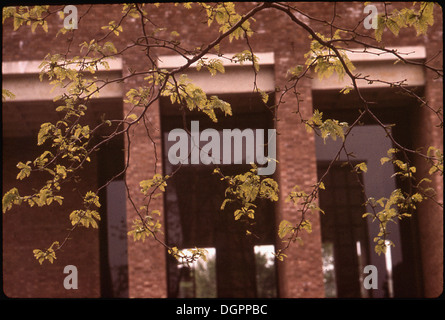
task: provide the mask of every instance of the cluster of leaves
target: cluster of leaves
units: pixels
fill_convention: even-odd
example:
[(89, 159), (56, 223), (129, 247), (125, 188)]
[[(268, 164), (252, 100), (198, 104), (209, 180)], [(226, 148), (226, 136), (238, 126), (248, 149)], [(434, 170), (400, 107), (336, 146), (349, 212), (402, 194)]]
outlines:
[(20, 195), (18, 189), (14, 187), (5, 193), (2, 199), (2, 209), (3, 213), (12, 208), (13, 205), (19, 205), (22, 203), (23, 199)]
[(226, 73), (225, 72), (225, 69), (223, 64), (221, 60), (220, 59), (212, 58), (205, 58), (205, 57), (200, 59), (197, 63), (196, 70), (200, 71), (202, 67), (204, 67), (209, 71), (212, 76), (216, 75), (218, 72), (222, 74)]
[(107, 26), (103, 26), (102, 29), (107, 29), (111, 31), (117, 36), (119, 36), (120, 32), (124, 31), (123, 30), (122, 26), (117, 24), (116, 23), (114, 20), (112, 22), (111, 20)]
[(37, 249), (33, 250), (34, 256), (38, 261), (41, 265), (45, 260), (48, 260), (51, 264), (56, 259), (55, 250), (59, 248), (60, 246), (59, 242), (55, 241), (49, 248), (44, 251)]
[(335, 141), (339, 136), (344, 142), (345, 138), (345, 131), (348, 127), (348, 123), (344, 122), (340, 122), (334, 119), (326, 119), (324, 122), (322, 118), (323, 113), (318, 110), (314, 110), (314, 112), (311, 118), (307, 120), (303, 120), (309, 133), (313, 130), (318, 130), (322, 138), (323, 138), (325, 142), (327, 138), (330, 137)]
[[(21, 205), (23, 202), (28, 204), (31, 208), (35, 205), (40, 207), (52, 204), (54, 201), (62, 205), (64, 197), (56, 194), (61, 190), (61, 182), (67, 177), (67, 173), (73, 171), (62, 165), (55, 164), (53, 169), (48, 168), (45, 164), (50, 160), (46, 156), (52, 156), (52, 152), (46, 151), (34, 160), (34, 162), (28, 161), (26, 163), (20, 162), (17, 164), (17, 168), (21, 171), (17, 174), (17, 180), (22, 180), (29, 177), (33, 170), (40, 171), (45, 171), (50, 173), (52, 177), (39, 191), (27, 196), (21, 196), (18, 189), (14, 187), (5, 193), (2, 199), (2, 207), (3, 213), (12, 208), (12, 205)], [(35, 169), (32, 169), (31, 165), (34, 165)]]
[(396, 148), (390, 148), (387, 152), (388, 157), (381, 157), (380, 161), (382, 165), (390, 161), (393, 163), (398, 170), (392, 177), (399, 176), (406, 178), (413, 178), (416, 171), (416, 167), (410, 165), (395, 157), (395, 154), (399, 152), (400, 151)]
[(311, 66), (316, 74), (318, 75), (319, 79), (328, 78), (334, 74), (334, 71), (340, 80), (342, 80), (346, 74), (345, 65), (347, 70), (351, 71), (355, 70), (355, 66), (352, 63), (344, 50), (338, 49), (335, 51), (325, 44), (333, 40), (337, 40), (342, 38), (341, 34), (343, 31), (339, 29), (335, 31), (335, 32), (332, 38), (326, 37), (320, 33), (316, 33), (317, 39), (313, 39), (310, 45), (310, 49), (304, 56), (306, 59), (305, 66)]
[[(101, 220), (99, 212), (95, 209), (91, 209), (94, 207), (98, 208), (101, 206), (99, 201), (99, 197), (93, 191), (88, 191), (83, 198), (83, 202), (84, 208), (80, 209), (74, 210), (70, 213), (69, 218), (73, 227), (71, 231), (80, 226), (87, 228), (91, 227), (98, 228), (98, 224), (97, 221)], [(44, 251), (40, 249), (33, 249), (34, 256), (38, 261), (41, 265), (47, 259), (51, 264), (56, 258), (56, 251), (61, 249), (62, 245), (58, 241), (54, 241), (49, 248)]]
[(141, 5), (143, 6), (137, 7), (135, 3), (125, 3), (124, 5), (123, 3), (122, 12), (123, 14), (128, 15), (133, 18), (140, 18), (140, 11), (144, 14), (146, 13), (144, 9), (143, 10), (144, 4)]
[(436, 172), (440, 173), (441, 176), (443, 176), (443, 152), (439, 149), (433, 146), (430, 146), (427, 151), (427, 160), (430, 164), (431, 166), (429, 170), (429, 174), (431, 175)]
[(174, 246), (168, 249), (168, 253), (178, 260), (179, 263), (183, 265), (188, 266), (199, 259), (202, 259), (205, 263), (207, 260), (208, 250), (201, 248), (182, 249), (182, 250)]
[(386, 239), (389, 233), (388, 228), (388, 222), (396, 223), (397, 219), (401, 220), (405, 217), (411, 217), (412, 211), (416, 209), (416, 203), (420, 203), (424, 198), (420, 193), (416, 193), (410, 196), (405, 194), (401, 189), (396, 189), (391, 194), (389, 198), (383, 197), (377, 200), (372, 197), (368, 199), (366, 204), (372, 208), (373, 213), (368, 212), (362, 215), (363, 218), (370, 216), (372, 216), (372, 221), (378, 220), (379, 226), (379, 232), (373, 240), (376, 244), (374, 249), (377, 254), (385, 253), (388, 246), (390, 245), (394, 246), (393, 241)]
[(374, 237), (375, 247), (375, 252), (378, 254), (385, 253), (388, 246), (394, 244), (386, 238), (390, 232), (388, 230), (388, 222), (396, 223), (399, 220), (412, 216), (416, 209), (418, 204), (427, 199), (435, 195), (435, 191), (431, 188), (422, 186), (426, 183), (430, 183), (431, 179), (423, 178), (417, 183), (417, 179), (415, 175), (416, 171), (416, 167), (411, 165), (407, 162), (400, 160), (397, 156), (401, 151), (395, 148), (390, 148), (387, 152), (387, 156), (380, 159), (381, 164), (392, 163), (396, 171), (392, 177), (398, 177), (409, 182), (411, 186), (407, 192), (399, 188), (394, 190), (388, 198), (384, 197), (377, 199), (371, 197), (364, 203), (370, 207), (372, 212), (367, 212), (363, 214), (363, 218), (368, 217), (372, 217), (373, 223), (376, 219), (379, 224), (379, 233)]
[(258, 57), (249, 50), (244, 50), (244, 51), (234, 54), (231, 60), (235, 63), (240, 63), (238, 64), (243, 65), (246, 61), (251, 62), (253, 66), (255, 71), (258, 72), (260, 71), (259, 61)]
[(287, 220), (282, 220), (279, 225), (278, 230), (278, 235), (287, 245), (275, 253), (276, 258), (282, 262), (287, 255), (283, 253), (288, 247), (291, 242), (298, 242), (303, 245), (303, 240), (299, 235), (300, 231), (304, 231), (308, 233), (312, 233), (312, 225), (310, 221), (307, 217), (307, 213), (315, 214), (320, 213), (324, 214), (325, 213), (318, 205), (316, 196), (319, 190), (325, 190), (324, 182), (320, 181), (313, 188), (313, 190), (310, 194), (305, 191), (298, 185), (294, 186), (292, 190), (287, 197), (285, 201), (290, 202), (296, 207), (296, 211), (300, 213), (301, 217), (298, 223), (294, 224)]
[[(433, 13), (434, 7), (434, 2), (421, 2), (419, 3), (414, 3), (412, 8), (404, 8), (400, 10), (395, 9), (390, 14), (384, 13), (379, 14), (377, 19), (377, 28), (375, 31), (375, 39), (380, 42), (384, 31), (387, 27), (396, 37), (402, 28), (412, 27), (416, 29), (417, 36), (427, 33), (428, 27), (434, 25), (434, 17)], [(418, 6), (420, 7), (417, 11), (414, 6)]]
[(278, 183), (273, 178), (266, 178), (257, 174), (257, 169), (256, 165), (252, 164), (252, 169), (245, 173), (233, 176), (224, 176), (221, 172), (219, 168), (215, 169), (214, 173), (222, 175), (221, 180), (225, 180), (228, 185), (225, 191), (225, 198), (220, 209), (224, 210), (228, 203), (234, 203), (240, 204), (240, 208), (234, 211), (234, 219), (239, 220), (244, 217), (253, 220), (255, 219), (255, 211), (256, 205), (253, 203), (258, 199), (266, 199), (270, 201), (278, 201), (279, 193)]
[(80, 209), (72, 211), (69, 217), (73, 226), (79, 226), (77, 225), (83, 226), (87, 228), (91, 225), (94, 228), (98, 228), (98, 225), (96, 221), (101, 219), (98, 211), (94, 209), (89, 208), (94, 207), (98, 208), (101, 206), (99, 202), (99, 198), (93, 191), (88, 191), (84, 197), (84, 209)]
[[(220, 25), (219, 31), (223, 34), (229, 31), (233, 27), (241, 21), (242, 16), (236, 12), (235, 3), (231, 2), (225, 2), (221, 3), (218, 3), (214, 6), (204, 3), (199, 4), (206, 10), (208, 26), (211, 26), (214, 21)], [(229, 35), (229, 41), (237, 40), (241, 38), (245, 35), (249, 37), (253, 34), (253, 30), (251, 28), (250, 23), (247, 19), (239, 27), (232, 31)]]
[(7, 7), (3, 7), (2, 22), (3, 20), (3, 24), (7, 18), (13, 18), (13, 23), (14, 31), (18, 30), (21, 26), (26, 25), (31, 26), (32, 33), (34, 33), (37, 27), (41, 26), (46, 33), (48, 30), (48, 24), (43, 14), (48, 12), (50, 6), (46, 5), (40, 5), (31, 7), (25, 6), (14, 7), (12, 6)]
[(292, 81), (298, 79), (302, 74), (304, 70), (304, 66), (302, 65), (297, 65), (291, 68), (287, 71), (287, 76), (289, 79), (289, 81)]
[(85, 42), (81, 44), (81, 50), (85, 48), (88, 49), (86, 55), (91, 54), (100, 53), (102, 56), (94, 58), (86, 56), (78, 56), (68, 59), (59, 54), (48, 54), (40, 65), (40, 81), (46, 76), (53, 87), (51, 91), (52, 93), (58, 86), (67, 92), (63, 95), (54, 97), (54, 101), (67, 97), (76, 100), (85, 99), (99, 96), (98, 76), (86, 76), (86, 71), (93, 75), (99, 68), (103, 68), (109, 70), (109, 64), (107, 60), (113, 59), (110, 53), (117, 52), (112, 42), (107, 42), (102, 46), (97, 44), (96, 40), (92, 40), (89, 44)]
[(216, 96), (207, 97), (206, 93), (199, 87), (191, 82), (186, 75), (181, 75), (177, 81), (174, 80), (167, 82), (162, 94), (163, 96), (170, 97), (172, 104), (177, 103), (185, 107), (190, 111), (196, 110), (204, 113), (214, 122), (218, 122), (216, 115), (215, 110), (221, 110), (226, 115), (232, 115), (232, 110), (230, 104), (220, 99)]
[[(163, 176), (159, 174), (155, 174), (151, 179), (143, 180), (140, 183), (141, 191), (145, 196), (149, 198), (147, 205), (141, 206), (138, 212), (139, 217), (133, 220), (133, 224), (132, 229), (128, 233), (129, 236), (133, 236), (134, 241), (141, 240), (145, 241), (145, 238), (151, 236), (155, 238), (158, 233), (162, 233), (162, 226), (159, 219), (155, 216), (161, 216), (161, 212), (158, 210), (149, 210), (149, 206), (151, 199), (160, 196), (167, 186), (166, 182), (170, 177), (169, 175)], [(162, 193), (155, 193), (159, 190)]]
[(7, 98), (11, 99), (11, 100), (15, 99), (15, 94), (8, 90), (4, 88), (2, 88), (2, 101), (6, 101)]
[(126, 94), (127, 99), (123, 99), (125, 103), (129, 103), (135, 106), (139, 107), (143, 107), (147, 105), (149, 101), (151, 95), (151, 91), (149, 87), (140, 87), (136, 89), (134, 88), (130, 89)]
[(154, 237), (158, 233), (162, 233), (162, 226), (159, 220), (155, 218), (155, 215), (160, 216), (161, 214), (159, 210), (152, 210), (149, 214), (147, 209), (143, 205), (140, 209), (147, 211), (147, 214), (142, 218), (134, 219), (132, 229), (128, 233), (129, 236), (133, 236), (134, 241), (140, 240), (145, 241), (145, 238), (150, 236)]
[(158, 189), (163, 192), (165, 192), (165, 188), (167, 185), (166, 181), (171, 177), (169, 175), (163, 176), (159, 174), (155, 174), (152, 179), (142, 180), (140, 183), (141, 191), (144, 195), (148, 195), (150, 192), (151, 194), (154, 192)]

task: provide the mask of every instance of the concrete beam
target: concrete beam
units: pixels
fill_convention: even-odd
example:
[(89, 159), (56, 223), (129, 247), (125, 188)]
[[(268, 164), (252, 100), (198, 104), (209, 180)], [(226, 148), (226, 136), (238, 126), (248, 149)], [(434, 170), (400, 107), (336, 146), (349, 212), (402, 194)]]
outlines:
[[(206, 93), (211, 94), (238, 93), (246, 93), (254, 91), (254, 81), (256, 80), (257, 87), (265, 91), (275, 91), (274, 58), (274, 53), (254, 53), (258, 58), (260, 69), (255, 80), (255, 74), (252, 68), (252, 63), (247, 62), (242, 65), (220, 57), (216, 55), (207, 55), (204, 57), (210, 59), (219, 58), (225, 67), (225, 72), (211, 76), (207, 69), (203, 68), (199, 71), (196, 70), (197, 63), (192, 64), (190, 69), (185, 72), (190, 80), (196, 85), (203, 89)], [(177, 68), (183, 65), (187, 62), (186, 58), (179, 56), (160, 56), (158, 68), (172, 69)], [(223, 56), (232, 58), (233, 54), (226, 54)]]
[[(2, 87), (14, 93), (16, 97), (13, 102), (28, 101), (51, 101), (55, 97), (64, 93), (65, 89), (58, 87), (52, 91), (53, 87), (46, 78), (40, 81), (39, 76), (40, 69), (38, 67), (42, 61), (15, 61), (11, 62), (2, 62)], [(106, 70), (103, 66), (98, 67), (98, 71), (94, 74), (98, 79), (106, 81), (116, 79), (122, 77), (122, 63), (121, 59), (109, 60), (110, 69)], [(100, 90), (100, 98), (121, 98), (123, 94), (122, 84), (114, 81)], [(100, 87), (101, 82), (97, 83)]]
[[(404, 84), (410, 86), (425, 86), (425, 79), (424, 68), (422, 65), (408, 64), (401, 62), (396, 62), (398, 59), (394, 54), (375, 49), (367, 49), (366, 53), (362, 48), (360, 52), (359, 49), (346, 53), (356, 68), (352, 73), (371, 80), (382, 80), (378, 81), (357, 80), (357, 85), (361, 88), (387, 88), (391, 86), (384, 82), (398, 82), (403, 81)], [(343, 79), (339, 79), (338, 75), (335, 73), (327, 78), (320, 79), (315, 75), (312, 81), (312, 89), (315, 90), (341, 89), (347, 86), (352, 86), (352, 81), (346, 74)], [(396, 50), (399, 55), (410, 61), (423, 61), (426, 57), (425, 47), (407, 47), (393, 48), (390, 50)]]

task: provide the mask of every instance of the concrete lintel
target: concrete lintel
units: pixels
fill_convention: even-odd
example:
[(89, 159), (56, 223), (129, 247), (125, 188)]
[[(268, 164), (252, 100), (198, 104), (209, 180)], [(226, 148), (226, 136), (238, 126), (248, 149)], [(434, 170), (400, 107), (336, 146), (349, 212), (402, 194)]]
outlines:
[[(187, 58), (182, 56), (176, 55), (164, 55), (158, 57), (159, 61), (158, 66), (160, 68), (170, 69), (177, 68), (187, 63)], [(230, 60), (234, 55), (230, 53), (228, 54), (223, 54), (224, 58), (215, 54), (209, 54), (202, 57), (210, 60), (211, 59), (219, 59), (225, 67), (232, 66), (239, 66), (241, 65)], [(257, 58), (258, 56), (258, 61), (259, 65), (274, 65), (274, 52), (258, 53), (254, 53)], [(196, 68), (197, 64), (196, 62), (191, 65), (192, 68)], [(242, 65), (251, 65), (251, 62), (246, 62)], [(188, 60), (194, 57), (192, 56), (187, 56)]]
[(388, 50), (393, 51), (403, 58), (409, 60), (413, 61), (418, 60), (424, 60), (426, 57), (426, 50), (424, 46), (405, 46), (401, 47), (389, 47), (385, 48), (386, 50), (379, 49), (373, 48), (367, 48), (366, 50), (362, 48), (356, 49), (351, 49), (345, 53), (352, 62), (367, 61), (365, 62), (388, 61), (394, 61), (398, 59), (395, 54), (387, 51)]
[[(51, 101), (56, 97), (66, 92), (63, 88), (57, 87), (53, 90), (53, 85), (50, 84), (48, 80), (39, 81), (39, 74), (19, 74), (17, 75), (3, 76), (2, 88), (9, 89), (15, 96), (14, 100), (7, 99), (7, 101), (15, 102), (26, 101)], [(122, 98), (123, 94), (123, 89), (121, 83), (114, 82), (109, 84), (100, 90), (100, 94), (97, 98)], [(103, 72), (98, 74), (98, 78), (103, 80), (119, 78), (121, 77), (121, 73), (116, 71), (107, 73)], [(96, 98), (95, 95), (91, 98)]]
[[(390, 88), (389, 82), (403, 82), (403, 85), (410, 86), (425, 86), (425, 81), (424, 68), (419, 65), (399, 64), (394, 64), (393, 61), (380, 61), (378, 62), (360, 62), (354, 63), (356, 69), (352, 73), (361, 77), (365, 77), (369, 80), (375, 80), (373, 81), (369, 81), (362, 79), (356, 81), (359, 88)], [(312, 90), (320, 90), (341, 89), (347, 86), (352, 87), (352, 81), (346, 74), (343, 79), (339, 79), (338, 75), (335, 73), (328, 78), (321, 79), (320, 80), (316, 74), (312, 80)]]
[[(66, 91), (62, 88), (58, 87), (54, 90), (52, 90), (53, 87), (45, 77), (41, 82), (39, 78), (40, 69), (38, 67), (42, 61), (28, 60), (25, 61), (12, 61), (2, 62), (2, 87), (10, 91), (15, 94), (15, 98), (12, 102), (29, 101), (47, 101), (51, 100), (55, 97), (61, 95)], [(100, 80), (106, 81), (122, 77), (122, 59), (108, 60), (110, 68), (106, 70), (103, 66), (99, 66), (95, 75)], [(113, 82), (101, 89), (99, 98), (122, 98), (123, 94), (122, 83)], [(102, 85), (100, 81), (98, 85)]]
[[(20, 61), (8, 61), (2, 62), (2, 75), (5, 76), (9, 75), (28, 74), (36, 74), (40, 73), (39, 65), (43, 62), (39, 60), (22, 60)], [(115, 59), (111, 59), (107, 61), (111, 69), (106, 69), (102, 65), (98, 65), (98, 72), (105, 71), (118, 71), (122, 70), (122, 58), (117, 58)]]
[[(362, 48), (345, 52), (356, 68), (352, 73), (371, 80), (382, 80), (378, 81), (357, 80), (357, 85), (361, 88), (384, 88), (389, 87), (390, 82), (403, 82), (403, 85), (414, 86), (421, 86), (425, 85), (425, 80), (424, 69), (422, 65), (399, 62), (397, 56), (390, 52), (379, 49), (369, 48), (365, 50)], [(319, 79), (316, 75), (312, 81), (312, 90), (342, 89), (347, 86), (352, 86), (352, 81), (346, 74), (343, 79), (339, 79), (338, 75), (334, 73), (333, 75), (326, 79)], [(409, 61), (421, 61), (426, 59), (426, 51), (424, 46), (406, 46), (394, 48), (385, 48), (388, 50), (392, 50), (405, 59)]]
[[(254, 81), (256, 80), (257, 87), (265, 91), (273, 91), (275, 88), (275, 79), (273, 67), (274, 65), (274, 52), (267, 52), (265, 53), (254, 53), (258, 58), (258, 63), (261, 66), (256, 78), (251, 66), (251, 62), (247, 62), (241, 65), (226, 58), (232, 58), (234, 54), (224, 54), (224, 58), (211, 54), (205, 55), (204, 58), (209, 59), (219, 59), (226, 68), (225, 74), (218, 73), (212, 77), (207, 70), (202, 70), (198, 71), (196, 68), (197, 64), (196, 62), (191, 65), (191, 68), (184, 72), (192, 82), (209, 94), (239, 93), (254, 92)], [(171, 55), (167, 56), (159, 56), (158, 68), (172, 69), (180, 67), (187, 63), (186, 58), (178, 55)]]

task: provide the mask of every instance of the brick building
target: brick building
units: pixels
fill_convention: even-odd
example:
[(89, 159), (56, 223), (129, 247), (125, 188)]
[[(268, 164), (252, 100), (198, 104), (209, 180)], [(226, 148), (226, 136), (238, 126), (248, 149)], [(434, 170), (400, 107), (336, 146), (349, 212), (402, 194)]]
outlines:
[[(280, 104), (276, 123), (252, 91), (252, 67), (227, 64), (225, 74), (212, 77), (207, 73), (190, 69), (187, 74), (209, 94), (216, 94), (232, 104), (235, 120), (221, 120), (218, 128), (277, 128), (277, 165), (274, 177), (280, 184), (280, 200), (273, 205), (267, 204), (263, 207), (264, 218), (257, 224), (265, 236), (255, 241), (243, 240), (232, 221), (215, 214), (223, 198), (212, 197), (219, 186), (212, 178), (208, 166), (188, 166), (170, 183), (165, 196), (154, 200), (153, 206), (162, 212), (165, 241), (183, 248), (202, 246), (216, 254), (215, 266), (204, 271), (211, 288), (204, 296), (309, 298), (324, 297), (437, 297), (443, 290), (443, 210), (429, 201), (421, 204), (415, 217), (394, 226), (392, 236), (396, 245), (388, 255), (376, 256), (372, 242), (376, 226), (361, 218), (364, 200), (357, 191), (358, 185), (346, 169), (336, 164), (325, 181), (327, 191), (321, 194), (320, 205), (332, 214), (311, 217), (313, 233), (303, 235), (304, 246), (292, 245), (284, 262), (260, 262), (254, 251), (281, 245), (276, 236), (276, 224), (283, 219), (295, 221), (295, 207), (283, 200), (296, 184), (308, 189), (318, 181), (318, 175), (335, 153), (335, 143), (325, 145), (312, 133), (308, 133), (294, 112), (298, 105), (303, 116), (308, 119), (316, 107), (327, 116), (349, 122), (357, 115), (357, 100), (351, 95), (338, 94), (344, 84), (334, 79), (305, 78), (299, 85), (302, 102), (288, 94), (285, 104)], [(9, 297), (162, 297), (199, 296), (196, 281), (196, 269), (179, 268), (156, 241), (134, 242), (126, 234), (136, 216), (127, 198), (123, 178), (133, 193), (134, 202), (141, 201), (139, 182), (158, 172), (167, 174), (173, 170), (168, 162), (166, 134), (172, 129), (181, 127), (181, 115), (165, 100), (161, 99), (149, 113), (151, 143), (143, 126), (134, 127), (130, 146), (124, 139), (117, 139), (100, 150), (83, 170), (80, 184), (65, 187), (63, 207), (53, 206), (39, 208), (15, 207), (3, 215), (3, 291)], [(11, 24), (3, 25), (2, 75), (4, 87), (16, 94), (16, 98), (2, 103), (3, 129), (3, 193), (16, 185), (23, 194), (39, 186), (38, 180), (16, 180), (18, 162), (32, 160), (39, 154), (36, 139), (40, 123), (58, 121), (48, 84), (39, 80), (37, 67), (47, 53), (67, 52), (66, 36), (54, 37), (64, 23), (55, 15), (49, 17), (48, 34), (38, 28), (34, 34), (24, 27), (15, 32)], [(250, 45), (260, 59), (259, 87), (270, 92), (285, 87), (287, 70), (298, 64), (304, 64), (310, 41), (306, 33), (282, 13), (270, 9), (257, 13)], [(375, 112), (387, 123), (395, 123), (394, 136), (413, 149), (426, 145), (443, 146), (442, 131), (436, 127), (437, 119), (410, 97), (396, 94), (384, 85), (360, 83), (367, 96), (376, 102)], [(442, 78), (436, 78), (433, 71), (418, 65), (395, 64), (394, 56), (357, 54), (350, 57), (359, 72), (392, 81), (406, 78), (409, 86), (437, 107), (442, 105)], [(389, 178), (394, 172), (392, 168), (372, 165), (392, 146), (380, 128), (365, 120), (365, 125), (356, 128), (349, 144), (360, 160), (368, 162), (369, 172), (361, 177), (367, 193), (376, 197), (386, 196), (398, 183)], [(70, 224), (67, 215), (81, 199), (80, 195), (101, 185), (125, 167), (128, 147), (132, 155), (125, 176), (117, 179), (101, 192), (101, 221), (99, 229), (76, 228), (54, 263), (39, 265), (31, 254), (34, 248), (45, 248), (54, 241), (63, 239)], [(191, 48), (210, 42), (217, 36), (217, 30), (202, 24), (202, 12), (195, 7), (190, 10), (170, 4), (151, 9), (153, 25), (165, 25), (179, 32), (181, 44)], [(436, 67), (442, 67), (442, 14), (440, 6), (435, 6), (435, 22), (426, 35), (416, 36), (414, 30), (402, 30), (397, 38), (385, 31), (384, 45), (410, 53), (409, 58), (416, 61), (433, 61)], [(126, 91), (143, 84), (143, 77), (132, 77), (123, 82), (107, 86), (91, 104), (88, 115), (88, 123), (97, 123), (104, 112), (110, 118), (118, 118), (132, 107), (123, 101)], [(78, 5), (80, 20), (72, 46), (106, 35), (101, 27), (118, 18), (122, 8), (117, 5)], [(128, 76), (131, 70), (143, 70), (147, 63), (136, 49), (111, 62), (110, 70), (98, 70), (98, 76), (110, 79)], [(335, 9), (345, 27), (353, 27), (364, 16), (362, 3), (338, 3)], [(142, 35), (140, 24), (131, 18), (124, 21), (122, 34), (113, 40), (117, 48), (124, 48), (135, 35)], [(331, 20), (334, 4), (298, 3), (298, 7), (312, 17)], [(363, 270), (364, 265), (375, 265), (379, 273), (378, 290), (362, 290)], [(78, 271), (78, 290), (66, 290), (63, 285), (66, 265), (75, 265)], [(159, 65), (166, 69), (180, 66), (183, 61), (158, 49)], [(225, 54), (245, 51), (245, 41), (235, 41), (221, 45)], [(432, 182), (442, 202), (443, 183), (438, 174)], [(253, 3), (236, 3), (242, 13), (249, 10)], [(228, 166), (227, 172), (246, 170), (245, 166)], [(429, 170), (424, 162), (417, 162), (419, 173)], [(228, 236), (219, 226), (228, 226), (236, 231)], [(198, 117), (202, 129), (214, 125)], [(301, 14), (301, 19), (310, 25), (316, 23)], [(278, 93), (271, 96), (271, 104), (278, 102)], [(159, 156), (156, 162), (154, 145)]]

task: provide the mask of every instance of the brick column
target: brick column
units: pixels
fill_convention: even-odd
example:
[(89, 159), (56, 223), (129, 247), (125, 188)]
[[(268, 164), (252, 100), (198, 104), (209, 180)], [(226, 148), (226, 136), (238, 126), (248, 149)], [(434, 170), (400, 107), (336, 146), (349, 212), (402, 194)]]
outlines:
[[(420, 241), (424, 286), (424, 293), (425, 297), (436, 297), (443, 293), (443, 209), (431, 201), (425, 201), (420, 205), (418, 209)], [(420, 119), (416, 126), (418, 133), (416, 136), (418, 141), (415, 147), (422, 146), (434, 146), (443, 150), (443, 129), (437, 127), (440, 121), (434, 113), (422, 106), (420, 110)], [(442, 35), (443, 29), (441, 8), (436, 6), (435, 24), (428, 33), (428, 39), (426, 40), (427, 60), (428, 61), (439, 52), (443, 49)], [(438, 77), (430, 70), (426, 70), (426, 77), (427, 81), (425, 91), (426, 99), (430, 105), (436, 109), (443, 108), (443, 79)], [(416, 164), (420, 176), (425, 177), (429, 177), (432, 181), (431, 185), (436, 191), (437, 195), (436, 200), (443, 204), (443, 177), (436, 173), (431, 176), (428, 173), (430, 166), (422, 159)], [(441, 68), (443, 64), (443, 55), (440, 55), (428, 64)], [(426, 148), (422, 151), (426, 152)]]
[[(300, 123), (300, 117), (294, 113), (297, 109), (297, 99), (289, 94), (285, 99), (286, 103), (279, 106), (277, 127), (278, 137), (278, 177), (280, 188), (280, 198), (277, 208), (277, 226), (284, 218), (294, 224), (300, 220), (301, 215), (297, 212), (297, 208), (290, 202), (284, 202), (294, 186), (299, 185), (308, 193), (317, 180), (317, 172), (314, 134), (307, 132), (304, 125)], [(324, 290), (322, 266), (320, 222), (318, 214), (309, 214), (306, 218), (310, 220), (313, 231), (309, 234), (303, 231), (301, 234), (304, 244), (292, 243), (290, 248), (286, 253), (289, 257), (278, 263), (279, 273), (279, 296), (285, 298), (307, 298), (324, 297)], [(309, 118), (312, 112), (312, 104), (310, 82), (306, 81), (303, 86), (299, 86), (299, 91), (304, 102), (300, 104), (300, 110), (305, 118)], [(277, 83), (284, 83), (283, 77), (291, 66), (287, 61), (291, 61), (292, 57), (286, 57), (289, 52), (279, 52), (277, 56), (276, 67)], [(281, 245), (281, 239), (277, 239), (278, 249)]]
[[(146, 204), (140, 191), (140, 181), (152, 178), (155, 173), (155, 166), (158, 173), (162, 174), (162, 158), (159, 105), (155, 102), (147, 112), (149, 132), (156, 145), (157, 150), (157, 164), (153, 144), (148, 137), (146, 129), (142, 121), (130, 129), (130, 145), (125, 141), (125, 150), (131, 149), (130, 160), (126, 175), (126, 181), (128, 185), (133, 203), (127, 199), (127, 229), (132, 230), (133, 222), (138, 216), (133, 206), (134, 202), (136, 208)], [(145, 241), (139, 240), (135, 242), (132, 237), (128, 237), (128, 254), (129, 294), (130, 298), (165, 298), (167, 294), (166, 265), (166, 253), (165, 248), (151, 237), (145, 239)], [(124, 64), (123, 71), (127, 72), (128, 66), (140, 70), (145, 67), (140, 65), (141, 57), (131, 56)], [(149, 210), (159, 210), (163, 215), (163, 196), (152, 199)], [(125, 93), (131, 88), (137, 88), (145, 82), (141, 79), (131, 78), (125, 84)], [(132, 105), (124, 104), (124, 115), (131, 111)], [(162, 214), (159, 220), (164, 227), (164, 220)], [(138, 113), (138, 110), (133, 110), (132, 113)], [(159, 234), (163, 241), (163, 235)], [(127, 162), (127, 153), (125, 157)]]

